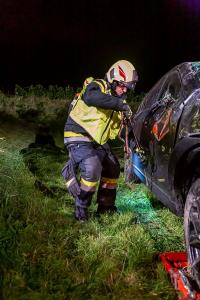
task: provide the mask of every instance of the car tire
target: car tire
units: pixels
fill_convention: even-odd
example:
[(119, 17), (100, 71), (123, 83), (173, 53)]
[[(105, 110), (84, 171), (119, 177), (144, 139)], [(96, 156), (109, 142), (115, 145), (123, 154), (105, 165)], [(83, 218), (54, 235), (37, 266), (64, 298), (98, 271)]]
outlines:
[(129, 158), (127, 159), (125, 156), (124, 161), (124, 175), (125, 183), (128, 184), (135, 183), (139, 183), (141, 182), (139, 178), (134, 174), (133, 167), (132, 157), (132, 153), (131, 153)]
[(185, 239), (186, 247), (188, 258), (188, 265), (191, 266), (191, 274), (200, 289), (200, 178), (197, 178), (192, 184), (187, 196), (184, 212), (184, 225)]

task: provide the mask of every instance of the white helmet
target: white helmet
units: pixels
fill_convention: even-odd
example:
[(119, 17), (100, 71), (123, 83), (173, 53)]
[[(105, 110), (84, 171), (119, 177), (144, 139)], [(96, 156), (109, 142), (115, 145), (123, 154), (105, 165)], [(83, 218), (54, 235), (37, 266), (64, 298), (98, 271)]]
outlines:
[(113, 64), (106, 74), (108, 81), (111, 84), (117, 81), (118, 82), (122, 83), (124, 85), (129, 89), (130, 89), (134, 90), (136, 83), (138, 80), (138, 76), (134, 66), (128, 61), (126, 60), (120, 60)]

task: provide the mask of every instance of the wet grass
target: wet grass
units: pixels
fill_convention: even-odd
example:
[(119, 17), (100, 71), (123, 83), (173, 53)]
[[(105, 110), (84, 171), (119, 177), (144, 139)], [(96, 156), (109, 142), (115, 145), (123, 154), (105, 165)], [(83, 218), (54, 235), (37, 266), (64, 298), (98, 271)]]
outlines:
[[(15, 129), (18, 141), (11, 142), (11, 132), (4, 132), (5, 139), (0, 139), (0, 163), (1, 167), (0, 196), (0, 226), (1, 230), (0, 241), (0, 247), (1, 275), (0, 279), (1, 295), (5, 299), (131, 299), (177, 299), (158, 256), (161, 251), (183, 250), (183, 238), (182, 219), (175, 216), (167, 209), (159, 206), (154, 208), (150, 198), (143, 185), (136, 185), (131, 189), (125, 186), (123, 176), (120, 177), (117, 200), (117, 205), (121, 213), (116, 215), (105, 215), (100, 218), (95, 217), (96, 204), (94, 200), (90, 209), (91, 218), (87, 223), (81, 224), (73, 219), (73, 200), (66, 191), (60, 172), (67, 155), (63, 152), (50, 151), (52, 149), (27, 149), (22, 156), (19, 152), (19, 145), (26, 148), (26, 138), (23, 142), (23, 136), (18, 135), (18, 128)], [(39, 181), (40, 185), (35, 184)]]

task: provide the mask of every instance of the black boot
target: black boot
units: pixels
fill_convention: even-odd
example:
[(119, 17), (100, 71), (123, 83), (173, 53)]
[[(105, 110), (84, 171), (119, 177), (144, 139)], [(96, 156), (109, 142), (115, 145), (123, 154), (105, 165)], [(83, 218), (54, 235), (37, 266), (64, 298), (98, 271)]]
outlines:
[(108, 214), (118, 213), (117, 207), (113, 205), (114, 206), (108, 206), (98, 205), (97, 212), (97, 216), (102, 215), (100, 214), (110, 213)]
[(116, 213), (117, 211), (117, 207), (115, 206), (116, 190), (116, 189), (104, 189), (100, 187), (97, 194), (97, 204), (98, 202), (97, 215), (98, 215), (106, 213)]

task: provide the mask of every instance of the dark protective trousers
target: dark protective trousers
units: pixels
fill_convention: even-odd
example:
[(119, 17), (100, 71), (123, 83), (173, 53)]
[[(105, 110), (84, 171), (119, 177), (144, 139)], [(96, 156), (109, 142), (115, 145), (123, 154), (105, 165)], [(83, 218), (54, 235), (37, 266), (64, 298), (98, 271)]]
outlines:
[(116, 210), (115, 203), (116, 196), (117, 180), (120, 174), (120, 166), (118, 160), (111, 150), (108, 144), (101, 146), (91, 142), (83, 142), (79, 143), (75, 143), (67, 145), (67, 150), (68, 148), (70, 158), (72, 158), (80, 174), (78, 180), (80, 184), (80, 194), (76, 197), (75, 202), (75, 217), (80, 220), (83, 219), (87, 219), (87, 208), (90, 206), (93, 195), (95, 192), (98, 185), (97, 199), (98, 207), (97, 212), (102, 213), (108, 211), (112, 211)]

